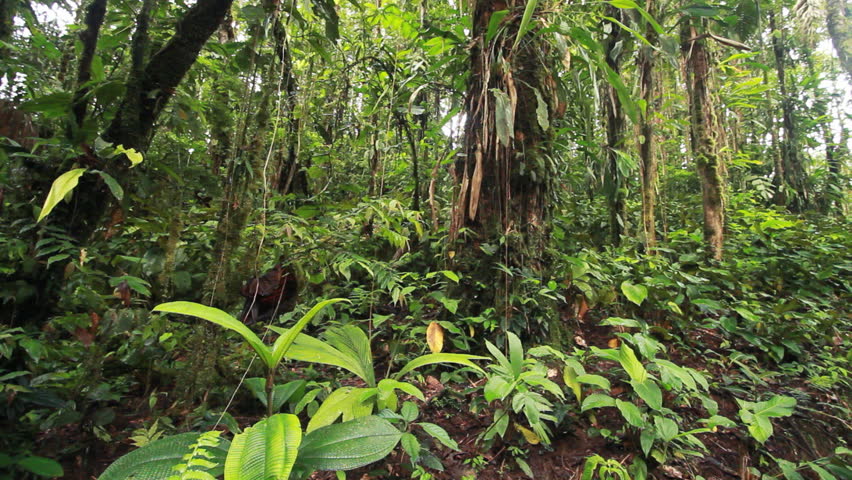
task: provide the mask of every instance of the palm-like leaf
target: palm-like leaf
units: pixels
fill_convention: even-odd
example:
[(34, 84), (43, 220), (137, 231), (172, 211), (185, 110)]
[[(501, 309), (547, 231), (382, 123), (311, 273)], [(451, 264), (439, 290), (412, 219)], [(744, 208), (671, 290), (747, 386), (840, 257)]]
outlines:
[(271, 355), (272, 364), (270, 368), (275, 368), (283, 358), (296, 338), (309, 322), (325, 307), (332, 304), (349, 300), (341, 298), (335, 298), (320, 302), (305, 314), (294, 326), (289, 329), (286, 334), (282, 335), (277, 339), (272, 348)]
[(232, 316), (221, 310), (216, 308), (203, 305), (194, 302), (178, 301), (161, 304), (155, 307), (154, 311), (187, 315), (197, 317), (208, 321), (239, 333), (261, 358), (267, 368), (274, 368), (272, 361), (272, 355), (269, 348), (263, 343), (259, 337), (241, 322)]

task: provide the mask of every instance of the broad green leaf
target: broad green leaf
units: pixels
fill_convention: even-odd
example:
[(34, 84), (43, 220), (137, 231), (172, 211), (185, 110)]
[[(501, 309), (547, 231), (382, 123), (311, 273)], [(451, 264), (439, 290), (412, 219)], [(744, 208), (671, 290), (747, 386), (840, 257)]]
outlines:
[(296, 463), (314, 470), (351, 470), (381, 460), (393, 450), (401, 437), (401, 432), (386, 420), (375, 416), (366, 416), (345, 423), (330, 425), (313, 431), (307, 434), (302, 443)]
[(79, 168), (67, 172), (59, 176), (53, 183), (43, 206), (37, 220), (38, 223), (49, 214), (61, 200), (65, 198), (77, 185), (81, 175), (86, 172), (86, 168)]
[(42, 113), (45, 118), (57, 118), (62, 117), (68, 114), (71, 106), (72, 98), (71, 93), (65, 92), (56, 92), (51, 94), (45, 95), (29, 101), (21, 105), (21, 109), (28, 112), (35, 112)]
[(590, 395), (585, 398), (582, 404), (581, 411), (584, 412), (587, 410), (594, 408), (609, 407), (615, 406), (615, 399), (607, 395), (596, 393)]
[(643, 429), (640, 435), (640, 445), (644, 456), (648, 456), (653, 445), (656, 439), (656, 436), (654, 431), (650, 429)]
[(306, 429), (308, 433), (333, 423), (342, 416), (344, 421), (366, 416), (372, 413), (374, 403), (371, 398), (378, 393), (376, 388), (340, 387), (329, 395), (323, 402), (310, 420)]
[(459, 447), (457, 442), (451, 438), (449, 434), (441, 427), (435, 424), (424, 422), (420, 422), (416, 424), (421, 427), (424, 431), (444, 445), (452, 450), (459, 451)]
[(630, 377), (631, 381), (639, 383), (644, 382), (648, 377), (647, 372), (642, 363), (638, 359), (633, 351), (626, 343), (622, 343), (619, 352), (619, 362)]
[(393, 390), (395, 389), (400, 390), (408, 394), (425, 402), (425, 398), (421, 390), (412, 384), (391, 379), (383, 379), (378, 384), (378, 390)]
[(524, 354), (522, 344), (518, 336), (511, 332), (507, 332), (507, 336), (509, 349), (509, 359), (512, 370), (513, 376), (516, 379), (522, 374)]
[(489, 44), (496, 34), (501, 23), (503, 19), (510, 12), (507, 10), (499, 10), (491, 13), (491, 16), (489, 20), (489, 24), (487, 28), (485, 39), (485, 45)]
[(645, 401), (648, 406), (654, 410), (658, 411), (662, 409), (662, 393), (656, 382), (652, 378), (647, 378), (645, 381), (641, 382), (630, 381), (630, 382), (634, 389), (641, 399)]
[(340, 302), (348, 302), (350, 301), (342, 298), (335, 298), (322, 301), (317, 304), (302, 317), (294, 326), (289, 329), (286, 334), (280, 336), (275, 342), (271, 351), (271, 363), (270, 368), (276, 368), (297, 336), (318, 313), (324, 308), (329, 305)]
[(485, 373), (482, 369), (472, 362), (472, 360), (487, 360), (487, 357), (473, 355), (450, 353), (439, 353), (437, 354), (429, 354), (421, 356), (412, 360), (408, 363), (398, 372), (392, 376), (396, 379), (400, 378), (411, 371), (426, 365), (445, 363), (461, 364), (470, 367), (483, 374)]
[(648, 295), (648, 289), (643, 285), (635, 285), (628, 281), (624, 281), (621, 285), (621, 290), (628, 300), (637, 305), (641, 305)]
[(791, 397), (775, 395), (769, 401), (756, 403), (753, 411), (756, 416), (773, 417), (784, 417), (792, 415), (794, 407), (796, 406), (796, 399)]
[(483, 390), (484, 397), (488, 403), (498, 399), (503, 399), (511, 393), (515, 386), (515, 382), (509, 382), (502, 376), (495, 375), (488, 380)]
[(609, 380), (602, 376), (594, 374), (585, 374), (577, 377), (577, 382), (584, 384), (593, 385), (607, 391), (611, 389), (611, 385)]
[(566, 364), (563, 369), (563, 380), (568, 387), (572, 390), (578, 403), (582, 402), (582, 389), (581, 384), (578, 379), (579, 377), (573, 366)]
[(639, 320), (617, 317), (609, 317), (600, 322), (600, 325), (605, 326), (618, 326), (630, 328), (641, 328), (642, 324)]
[(271, 369), (278, 365), (273, 360), (270, 349), (263, 343), (259, 337), (240, 321), (223, 311), (216, 308), (207, 306), (193, 302), (179, 301), (160, 304), (152, 310), (155, 311), (169, 313), (173, 313), (197, 317), (208, 321), (239, 333), (255, 351), (267, 367)]
[(673, 440), (677, 435), (679, 431), (677, 423), (667, 417), (655, 416), (654, 421), (659, 438), (666, 442)]
[(36, 456), (29, 456), (17, 462), (18, 466), (23, 469), (39, 476), (52, 478), (55, 477), (61, 477), (64, 475), (64, 471), (61, 465), (54, 460), (48, 458)]
[(113, 195), (117, 200), (122, 201), (124, 193), (122, 188), (118, 182), (112, 176), (105, 172), (98, 170), (94, 170), (93, 172), (101, 176), (105, 183), (108, 187)]
[(805, 480), (803, 476), (797, 471), (798, 466), (794, 463), (783, 459), (775, 459), (782, 472), (787, 480)]
[(291, 414), (276, 414), (255, 424), (234, 438), (226, 459), (224, 475), (225, 480), (287, 480), (294, 466), (302, 439), (302, 431), (298, 417)]
[(400, 443), (405, 451), (410, 457), (412, 463), (417, 463), (420, 455), (420, 451), (421, 447), (419, 442), (416, 437), (412, 434), (407, 432), (402, 434)]
[(615, 405), (619, 410), (624, 418), (634, 427), (641, 427), (645, 425), (641, 412), (637, 406), (630, 402), (623, 401), (616, 398)]
[[(129, 453), (121, 457), (110, 465), (100, 476), (98, 480), (129, 480), (134, 479), (157, 480), (167, 480), (175, 474), (174, 466), (183, 463), (183, 457), (191, 451), (192, 445), (197, 443), (201, 434), (194, 432), (190, 432), (173, 436), (162, 438)], [(216, 477), (220, 477), (223, 472), (223, 467), (231, 444), (226, 439), (221, 439), (216, 447), (206, 450), (206, 459), (217, 466), (208, 469), (200, 466), (192, 469), (200, 469)]]

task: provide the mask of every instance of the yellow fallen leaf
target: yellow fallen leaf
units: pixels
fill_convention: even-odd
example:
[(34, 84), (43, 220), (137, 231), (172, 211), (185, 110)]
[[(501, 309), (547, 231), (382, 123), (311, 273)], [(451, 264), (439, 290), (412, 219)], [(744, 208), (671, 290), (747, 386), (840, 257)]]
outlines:
[(610, 348), (618, 348), (619, 346), (619, 340), (616, 338), (612, 338), (614, 339), (610, 339), (607, 343)]
[(444, 339), (444, 335), (443, 328), (436, 322), (431, 322), (427, 329), (427, 343), (432, 353), (439, 353), (442, 351)]
[(527, 442), (533, 445), (536, 445), (540, 443), (540, 438), (536, 433), (529, 429), (517, 423), (514, 423), (516, 430), (520, 432), (524, 437)]

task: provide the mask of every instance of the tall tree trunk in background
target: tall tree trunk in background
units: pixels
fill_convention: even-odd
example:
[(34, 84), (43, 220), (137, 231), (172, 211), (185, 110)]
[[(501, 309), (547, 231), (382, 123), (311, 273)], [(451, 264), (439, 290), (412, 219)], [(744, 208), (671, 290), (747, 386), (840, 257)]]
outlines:
[[(655, 215), (658, 168), (655, 148), (653, 124), (656, 106), (654, 77), (655, 55), (654, 48), (658, 38), (656, 30), (650, 22), (646, 22), (645, 37), (650, 45), (640, 45), (638, 62), (640, 89), (640, 98), (644, 101), (645, 109), (641, 119), (639, 144), (642, 208), (642, 231), (647, 253), (653, 253), (656, 246), (656, 222)], [(652, 17), (656, 15), (654, 0), (647, 0), (645, 8)]]
[[(613, 245), (619, 245), (621, 235), (625, 232), (626, 212), (626, 184), (628, 179), (622, 173), (619, 168), (619, 149), (623, 148), (624, 132), (626, 120), (621, 103), (614, 86), (607, 82), (605, 85), (603, 98), (606, 121), (606, 162), (604, 180), (604, 188), (607, 197), (610, 215), (609, 221), (611, 241)], [(617, 76), (621, 74), (621, 53), (626, 40), (622, 27), (613, 22), (606, 21), (610, 31), (604, 43), (607, 64)], [(609, 5), (606, 10), (606, 15), (619, 21), (623, 24), (627, 23), (623, 10)]]
[[(453, 206), (449, 236), (451, 241), (457, 239), (462, 228), (469, 229), (468, 244), (462, 247), (463, 255), (456, 257), (461, 268), (480, 269), (471, 275), (486, 287), (476, 297), (481, 303), (471, 309), (496, 307), (508, 315), (507, 278), (495, 278), (495, 265), (500, 262), (510, 267), (543, 268), (544, 222), (549, 212), (553, 170), (547, 120), (554, 110), (549, 102), (554, 96), (553, 80), (543, 66), (541, 57), (547, 53), (547, 45), (531, 32), (516, 43), (518, 26), (527, 1), (518, 0), (508, 6), (500, 0), (476, 0), (474, 9), (469, 87), (465, 101), (466, 123), (463, 155), (454, 166), (457, 191)], [(509, 25), (486, 43), (486, 32), (493, 12), (509, 8), (509, 13), (503, 20)], [(477, 245), (488, 243), (495, 250), (482, 258), (483, 252)], [(536, 114), (537, 109), (547, 116), (539, 120)]]
[(846, 0), (826, 0), (827, 23), (828, 29), (835, 51), (836, 51), (842, 67), (846, 72), (851, 82), (852, 80), (852, 23), (850, 7)]
[(107, 0), (93, 0), (87, 8), (84, 22), (87, 28), (79, 33), (79, 37), (82, 44), (82, 50), (78, 66), (76, 89), (72, 102), (72, 112), (74, 116), (75, 123), (69, 126), (69, 138), (73, 137), (73, 131), (82, 127), (86, 115), (88, 103), (86, 97), (90, 89), (86, 84), (91, 78), (91, 65), (93, 60), (100, 31), (106, 12)]
[(685, 77), (690, 115), (690, 138), (691, 150), (695, 160), (701, 185), (704, 222), (704, 238), (710, 253), (717, 260), (722, 258), (723, 251), (724, 227), (723, 184), (719, 157), (716, 151), (717, 146), (714, 134), (716, 127), (716, 119), (709, 88), (710, 72), (709, 58), (704, 39), (697, 34), (695, 27), (684, 24), (681, 33), (681, 47), (685, 62)]
[[(117, 113), (104, 135), (105, 139), (115, 144), (145, 152), (149, 147), (157, 119), (173, 95), (178, 85), (195, 61), (204, 44), (220, 25), (234, 0), (198, 0), (177, 23), (175, 33), (166, 45), (154, 55), (139, 71), (132, 74), (127, 82), (128, 87)], [(80, 205), (70, 223), (69, 229), (79, 240), (86, 241), (97, 227), (105, 212), (112, 203), (112, 195), (102, 182), (82, 181), (74, 194), (85, 205)], [(125, 160), (114, 159), (105, 163), (103, 170), (127, 185), (125, 177), (129, 172), (129, 163)]]
[(789, 56), (788, 52), (783, 43), (783, 32), (777, 28), (775, 20), (775, 12), (769, 10), (769, 28), (772, 33), (771, 37), (782, 109), (782, 123), (784, 135), (780, 145), (783, 168), (782, 180), (784, 188), (789, 188), (792, 198), (788, 197), (790, 201), (790, 208), (794, 211), (801, 211), (809, 204), (809, 194), (807, 186), (807, 179), (802, 160), (802, 156), (799, 150), (798, 131), (795, 123), (793, 97), (794, 93), (788, 87), (786, 79), (785, 61)]

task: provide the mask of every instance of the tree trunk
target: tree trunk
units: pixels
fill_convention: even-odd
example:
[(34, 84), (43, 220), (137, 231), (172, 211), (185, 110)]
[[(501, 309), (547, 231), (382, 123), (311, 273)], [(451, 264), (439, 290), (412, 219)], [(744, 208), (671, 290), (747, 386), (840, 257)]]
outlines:
[(846, 72), (850, 80), (852, 80), (852, 20), (850, 20), (850, 9), (847, 0), (826, 0), (827, 24), (828, 30), (842, 67)]
[[(472, 233), (457, 260), (461, 269), (478, 269), (470, 274), (484, 286), (477, 294), (481, 309), (496, 307), (508, 317), (508, 277), (495, 278), (494, 267), (499, 261), (510, 268), (523, 266), (539, 271), (543, 269), (544, 221), (549, 211), (554, 169), (551, 158), (547, 119), (551, 118), (553, 110), (550, 103), (555, 85), (540, 63), (547, 47), (531, 32), (516, 43), (518, 26), (527, 1), (519, 0), (508, 7), (510, 12), (503, 20), (508, 26), (487, 43), (485, 36), (492, 14), (507, 7), (501, 0), (477, 0), (474, 8), (469, 88), (465, 99), (466, 122), (463, 156), (455, 164), (456, 195), (453, 206), (449, 236), (451, 241), (457, 239), (463, 227)], [(483, 258), (483, 250), (478, 247), (487, 243), (494, 249)], [(540, 121), (536, 115), (537, 109), (547, 116)]]
[[(181, 80), (195, 61), (203, 45), (221, 23), (234, 0), (198, 0), (179, 21), (174, 35), (167, 44), (148, 61), (144, 68), (131, 75), (127, 82), (127, 91), (114, 119), (104, 134), (105, 139), (115, 144), (145, 152), (149, 146), (154, 130), (156, 120), (165, 107)], [(112, 205), (112, 196), (103, 182), (85, 179), (80, 182), (75, 194), (83, 204), (77, 209), (80, 213), (71, 218), (69, 229), (79, 240), (86, 241), (91, 236), (104, 214)], [(104, 163), (103, 170), (127, 185), (126, 175), (130, 172), (128, 161), (114, 159)]]
[(107, 0), (93, 0), (87, 8), (84, 22), (87, 28), (80, 32), (79, 36), (83, 47), (78, 66), (76, 89), (72, 103), (72, 110), (76, 124), (69, 125), (69, 138), (73, 137), (73, 131), (83, 126), (88, 104), (86, 97), (90, 89), (86, 84), (91, 78), (91, 65), (95, 52), (100, 30), (104, 20), (106, 12)]
[(713, 258), (721, 260), (723, 252), (723, 232), (724, 228), (723, 185), (720, 169), (720, 160), (716, 150), (715, 127), (716, 119), (710, 95), (709, 78), (709, 58), (704, 39), (698, 36), (695, 27), (683, 26), (681, 49), (685, 59), (685, 78), (690, 114), (690, 140), (692, 153), (695, 159), (701, 185), (704, 222), (704, 239)]
[[(641, 185), (643, 238), (647, 253), (654, 253), (656, 246), (656, 222), (655, 215), (658, 168), (654, 142), (654, 135), (653, 120), (655, 112), (655, 87), (654, 80), (655, 52), (653, 48), (657, 42), (657, 33), (651, 24), (647, 21), (645, 36), (650, 45), (644, 45), (640, 46), (638, 63), (640, 86), (640, 98), (644, 101), (645, 109), (640, 127), (639, 148)], [(646, 0), (646, 9), (651, 15), (655, 15), (653, 0)]]
[[(626, 183), (628, 179), (623, 175), (618, 166), (619, 160), (619, 154), (618, 150), (622, 148), (626, 119), (621, 103), (614, 86), (607, 82), (605, 88), (604, 103), (606, 118), (606, 160), (604, 186), (610, 210), (610, 233), (612, 245), (619, 245), (621, 236), (625, 232), (626, 212)], [(621, 55), (619, 49), (623, 48), (625, 41), (622, 28), (613, 22), (607, 22), (610, 28), (610, 32), (605, 41), (606, 63), (616, 75), (620, 75)], [(622, 9), (608, 5), (607, 10), (607, 16), (618, 20), (622, 23), (626, 23)]]
[(783, 44), (783, 33), (776, 27), (774, 11), (769, 11), (769, 27), (772, 33), (772, 43), (781, 101), (782, 111), (782, 124), (784, 135), (780, 145), (783, 168), (781, 180), (783, 188), (789, 188), (792, 198), (788, 197), (791, 202), (790, 207), (793, 211), (801, 211), (809, 204), (809, 194), (806, 184), (807, 180), (799, 150), (798, 139), (798, 131), (795, 124), (793, 98), (786, 81), (785, 64), (788, 53)]

